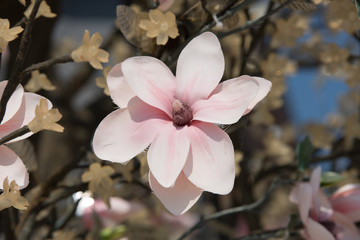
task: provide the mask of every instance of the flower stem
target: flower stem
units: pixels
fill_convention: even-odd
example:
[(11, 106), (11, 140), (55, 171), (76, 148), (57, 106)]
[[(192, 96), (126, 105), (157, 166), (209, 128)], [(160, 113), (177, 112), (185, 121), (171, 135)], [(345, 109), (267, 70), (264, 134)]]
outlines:
[(240, 27), (233, 29), (229, 31), (218, 34), (219, 39), (220, 38), (223, 38), (230, 35), (250, 28), (254, 26), (268, 18), (276, 13), (283, 8), (295, 0), (289, 0), (270, 11), (268, 13), (261, 17), (257, 19), (248, 21), (245, 24)]
[(71, 55), (67, 55), (60, 57), (51, 59), (35, 64), (32, 65), (23, 70), (21, 74), (22, 76), (28, 74), (33, 71), (36, 70), (40, 70), (45, 69), (56, 64), (66, 63), (71, 62), (73, 62)]
[(29, 128), (27, 127), (29, 126), (23, 126), (23, 127), (14, 131), (0, 139), (0, 145), (4, 144), (18, 137), (30, 132)]

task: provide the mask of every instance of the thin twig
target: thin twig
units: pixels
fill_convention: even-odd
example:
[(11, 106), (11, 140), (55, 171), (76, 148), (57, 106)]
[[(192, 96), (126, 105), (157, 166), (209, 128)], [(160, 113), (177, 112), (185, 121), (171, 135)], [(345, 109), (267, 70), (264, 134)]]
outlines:
[(279, 185), (286, 184), (290, 184), (294, 181), (287, 179), (285, 180), (278, 180), (274, 181), (265, 194), (258, 200), (253, 203), (247, 205), (243, 205), (241, 206), (220, 211), (202, 219), (192, 227), (182, 234), (178, 239), (178, 240), (182, 240), (189, 236), (191, 233), (203, 226), (206, 222), (217, 219), (221, 217), (226, 216), (232, 214), (253, 210), (259, 207), (264, 203), (265, 203), (267, 199), (270, 195)]
[(25, 134), (30, 132), (30, 128), (29, 130), (28, 126), (23, 126), (23, 127), (14, 131), (0, 139), (0, 145), (4, 144), (10, 141), (11, 140), (12, 140)]
[[(200, 30), (195, 34), (190, 37), (177, 48), (171, 55), (167, 56), (165, 60), (164, 59), (165, 64), (169, 66), (173, 64), (175, 60), (179, 55), (183, 48), (194, 38), (202, 33), (207, 31), (209, 30), (216, 25), (216, 23), (214, 19), (204, 26), (200, 28)], [(235, 7), (229, 9), (219, 13), (219, 17), (217, 17), (218, 21), (221, 21), (231, 16), (237, 12), (238, 11), (246, 7), (249, 3), (253, 1), (254, 0), (245, 0), (245, 1)]]
[(35, 70), (40, 70), (45, 69), (56, 64), (66, 63), (71, 62), (73, 62), (71, 55), (66, 55), (64, 56), (52, 59), (46, 60), (46, 61), (35, 64), (32, 65), (26, 68), (21, 74), (22, 77), (27, 74)]
[(284, 3), (273, 9), (263, 16), (257, 19), (248, 21), (242, 26), (228, 31), (227, 32), (219, 33), (218, 36), (219, 38), (223, 38), (232, 34), (243, 31), (252, 27), (260, 23), (269, 17), (273, 15), (286, 6), (296, 0), (289, 0)]
[(26, 24), (24, 32), (20, 42), (19, 50), (15, 60), (14, 67), (12, 71), (8, 82), (4, 90), (0, 103), (0, 122), (2, 121), (6, 111), (6, 106), (11, 96), (17, 87), (21, 80), (18, 75), (23, 67), (24, 61), (27, 54), (30, 43), (31, 33), (35, 18), (41, 3), (44, 0), (36, 0), (33, 8), (29, 17), (26, 21)]
[(13, 27), (21, 26), (25, 24), (26, 22), (26, 17), (23, 17), (21, 20), (16, 23)]
[(33, 212), (36, 212), (41, 206), (41, 204), (46, 198), (50, 193), (53, 188), (67, 175), (67, 173), (73, 169), (87, 153), (90, 147), (89, 145), (88, 148), (81, 151), (77, 157), (72, 161), (71, 161), (65, 165), (51, 176), (49, 180), (48, 180), (42, 184), (38, 193), (33, 199), (30, 204), (30, 205), (25, 213), (20, 220), (17, 226), (16, 227), (16, 233), (19, 235), (25, 223), (29, 216), (31, 216)]

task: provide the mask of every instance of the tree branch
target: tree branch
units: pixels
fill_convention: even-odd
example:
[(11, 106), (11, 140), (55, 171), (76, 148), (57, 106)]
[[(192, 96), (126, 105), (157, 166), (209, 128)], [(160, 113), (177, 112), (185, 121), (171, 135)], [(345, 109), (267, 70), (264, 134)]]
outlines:
[(247, 205), (243, 205), (238, 207), (227, 209), (213, 214), (209, 216), (202, 219), (192, 227), (182, 234), (178, 239), (178, 240), (182, 240), (189, 236), (190, 234), (204, 225), (205, 223), (227, 215), (253, 210), (259, 207), (263, 204), (264, 204), (267, 199), (274, 190), (279, 186), (285, 184), (289, 184), (293, 183), (293, 181), (288, 179), (284, 180), (275, 180), (269, 188), (267, 192), (259, 199), (253, 203)]

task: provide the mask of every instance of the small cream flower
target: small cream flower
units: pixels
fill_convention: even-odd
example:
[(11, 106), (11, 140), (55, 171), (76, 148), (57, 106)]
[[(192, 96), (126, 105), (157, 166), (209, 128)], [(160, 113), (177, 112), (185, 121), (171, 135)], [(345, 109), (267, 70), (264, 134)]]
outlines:
[(64, 128), (60, 125), (56, 123), (56, 122), (60, 120), (62, 116), (59, 112), (58, 109), (50, 109), (49, 111), (47, 99), (43, 98), (40, 100), (40, 104), (36, 106), (34, 119), (28, 124), (28, 126), (31, 132), (36, 133), (42, 130), (50, 130), (58, 132), (63, 132)]
[(150, 10), (149, 12), (149, 16), (150, 20), (141, 20), (139, 26), (142, 29), (147, 31), (146, 36), (150, 38), (155, 38), (156, 36), (156, 41), (157, 45), (165, 45), (167, 42), (169, 37), (174, 39), (179, 35), (176, 23), (176, 19), (175, 15), (171, 12), (168, 12), (164, 14), (159, 10), (155, 9), (156, 10)]
[(27, 199), (21, 196), (19, 189), (19, 187), (16, 183), (15, 181), (12, 181), (9, 186), (8, 178), (5, 178), (3, 182), (3, 187), (4, 191), (0, 196), (0, 211), (6, 208), (8, 208), (12, 206), (20, 210), (26, 210), (29, 204)]
[(23, 32), (23, 28), (19, 26), (17, 27), (10, 28), (10, 24), (8, 19), (4, 19), (0, 18), (0, 53), (4, 52), (7, 46), (8, 42), (9, 42), (17, 38), (19, 33)]
[(106, 66), (108, 67), (104, 68), (103, 73), (103, 77), (98, 77), (94, 80), (96, 80), (96, 86), (100, 87), (98, 88), (103, 88), (104, 90), (104, 95), (105, 93), (108, 97), (110, 94), (109, 90), (106, 80), (106, 78), (109, 72), (112, 67), (110, 66)]
[(88, 61), (91, 65), (93, 67), (96, 69), (103, 69), (101, 62), (105, 63), (108, 62), (109, 54), (104, 50), (99, 48), (101, 44), (102, 40), (102, 39), (101, 35), (97, 32), (91, 36), (91, 40), (90, 38), (90, 34), (88, 30), (85, 30), (85, 32), (83, 36), (82, 45), (71, 53), (72, 58), (76, 62), (84, 62)]
[[(51, 12), (50, 6), (47, 4), (45, 0), (43, 0), (40, 5), (39, 9), (37, 13), (36, 18), (38, 18), (42, 16), (48, 18), (53, 18), (57, 16), (55, 13)], [(31, 3), (24, 13), (24, 14), (28, 19), (30, 15), (35, 3), (35, 0), (31, 0)]]
[(56, 88), (47, 77), (47, 75), (43, 73), (41, 73), (37, 70), (36, 70), (31, 73), (31, 77), (27, 84), (25, 85), (25, 89), (28, 91), (32, 92), (36, 92), (42, 89), (49, 91), (52, 91), (56, 89)]

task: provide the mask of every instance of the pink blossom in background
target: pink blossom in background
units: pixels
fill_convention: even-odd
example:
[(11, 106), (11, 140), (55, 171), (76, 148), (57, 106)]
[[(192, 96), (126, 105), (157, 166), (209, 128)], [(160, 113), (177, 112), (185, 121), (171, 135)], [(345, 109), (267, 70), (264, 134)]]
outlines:
[(360, 184), (346, 184), (338, 189), (330, 198), (330, 202), (334, 210), (343, 214), (349, 218), (353, 221), (356, 222), (360, 221)]
[(234, 151), (232, 143), (229, 137), (224, 131), (214, 124), (232, 124), (237, 122), (243, 115), (248, 113), (258, 102), (266, 96), (272, 86), (270, 81), (258, 77), (242, 76), (225, 81), (219, 84), (224, 72), (224, 58), (219, 41), (213, 33), (207, 32), (195, 38), (184, 48), (179, 57), (175, 77), (167, 66), (158, 59), (146, 56), (132, 57), (117, 65), (110, 71), (107, 78), (110, 94), (114, 102), (121, 108), (109, 114), (100, 124), (95, 133), (93, 141), (93, 148), (95, 153), (99, 158), (115, 162), (124, 163), (128, 161), (150, 145), (147, 157), (150, 170), (149, 177), (150, 186), (156, 195), (168, 210), (174, 214), (181, 214), (187, 211), (199, 198), (203, 191), (207, 191), (218, 194), (227, 194), (232, 190), (235, 176)]
[(134, 202), (130, 202), (118, 197), (110, 197), (110, 209), (102, 200), (96, 199), (94, 204), (86, 208), (83, 213), (82, 217), (84, 225), (88, 229), (92, 229), (93, 225), (93, 211), (97, 214), (102, 223), (104, 228), (109, 227), (114, 227), (118, 225), (125, 220), (131, 215), (144, 208), (142, 205)]
[[(35, 107), (43, 97), (37, 94), (31, 93), (24, 93), (24, 88), (19, 84), (15, 91), (10, 98), (7, 104), (6, 112), (0, 126), (0, 138), (1, 138), (18, 129), (28, 124), (35, 116)], [(27, 186), (29, 182), (29, 178), (27, 170), (21, 159), (10, 149), (4, 145), (0, 145), (0, 182), (2, 183), (7, 176), (10, 183), (14, 179), (21, 189)], [(2, 81), (0, 84), (0, 99), (2, 95), (8, 81)], [(9, 142), (14, 142), (28, 137), (33, 133), (28, 133)], [(49, 101), (49, 108), (53, 107)], [(0, 188), (2, 189), (2, 184), (0, 184)]]
[(357, 228), (351, 218), (347, 217), (346, 215), (334, 208), (329, 200), (325, 195), (320, 188), (321, 168), (317, 167), (313, 172), (309, 183), (299, 183), (293, 188), (290, 194), (290, 200), (298, 205), (300, 217), (304, 225), (303, 238), (310, 240), (317, 240), (321, 239), (332, 240), (359, 240), (360, 238)]

